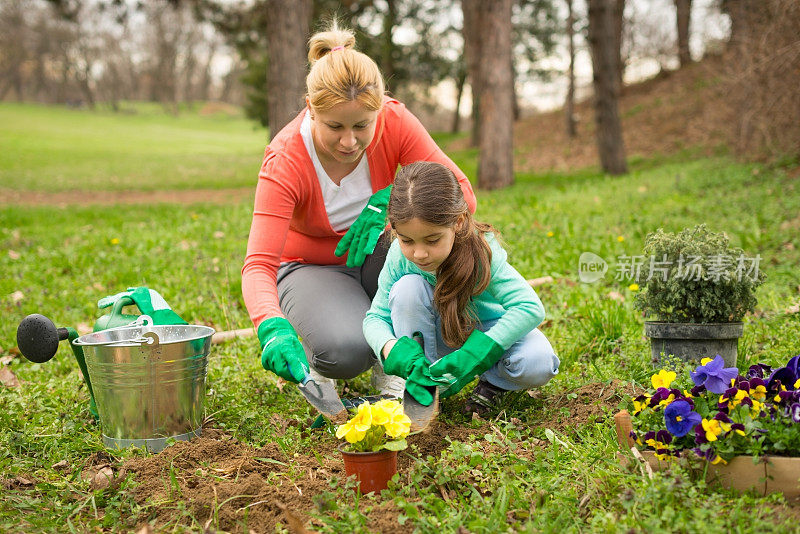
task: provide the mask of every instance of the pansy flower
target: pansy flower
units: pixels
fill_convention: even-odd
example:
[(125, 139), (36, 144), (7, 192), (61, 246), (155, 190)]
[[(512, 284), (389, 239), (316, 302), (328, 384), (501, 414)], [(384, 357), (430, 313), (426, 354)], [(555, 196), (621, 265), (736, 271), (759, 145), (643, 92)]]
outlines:
[(651, 376), (651, 383), (654, 389), (664, 388), (668, 389), (677, 376), (675, 372), (661, 369), (658, 373)]
[(681, 437), (687, 434), (694, 427), (701, 422), (702, 418), (700, 415), (692, 410), (692, 406), (684, 400), (676, 400), (668, 405), (664, 412), (666, 427), (669, 432), (676, 437)]
[(777, 387), (773, 388), (776, 382), (794, 388), (794, 384), (800, 379), (800, 369), (797, 368), (800, 366), (800, 356), (795, 356), (789, 360), (786, 366), (773, 371), (767, 382), (767, 389), (773, 390), (777, 390)]
[(724, 431), (721, 425), (725, 424), (716, 419), (707, 420), (704, 417), (701, 421), (702, 428), (704, 432), (706, 440), (710, 442), (716, 441), (720, 435), (724, 433)]
[(764, 364), (754, 364), (748, 370), (747, 375), (748, 379), (757, 378), (763, 379), (765, 376), (769, 376), (772, 372), (771, 366)]
[[(691, 378), (696, 385), (704, 385), (709, 391), (720, 394), (724, 393), (730, 386), (732, 381), (738, 376), (738, 369), (734, 367), (729, 368), (725, 368), (723, 358), (718, 354), (714, 359), (698, 367), (695, 371), (691, 372)], [(708, 361), (705, 358), (703, 362)]]
[(790, 408), (790, 415), (794, 423), (800, 423), (800, 403), (794, 403)]

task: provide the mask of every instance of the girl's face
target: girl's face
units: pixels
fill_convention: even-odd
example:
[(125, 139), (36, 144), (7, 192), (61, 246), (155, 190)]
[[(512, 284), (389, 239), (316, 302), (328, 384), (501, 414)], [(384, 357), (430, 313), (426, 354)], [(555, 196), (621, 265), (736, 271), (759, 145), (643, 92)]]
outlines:
[(447, 226), (438, 226), (427, 223), (418, 218), (414, 218), (408, 221), (394, 225), (394, 230), (398, 236), (401, 251), (405, 257), (424, 271), (433, 273), (445, 260), (452, 250), (455, 237), (455, 231), (453, 227)]
[(377, 111), (370, 111), (357, 101), (351, 101), (339, 104), (323, 112), (311, 110), (312, 131), (315, 147), (321, 160), (329, 163), (352, 164), (358, 162), (361, 156), (374, 138), (376, 127)]

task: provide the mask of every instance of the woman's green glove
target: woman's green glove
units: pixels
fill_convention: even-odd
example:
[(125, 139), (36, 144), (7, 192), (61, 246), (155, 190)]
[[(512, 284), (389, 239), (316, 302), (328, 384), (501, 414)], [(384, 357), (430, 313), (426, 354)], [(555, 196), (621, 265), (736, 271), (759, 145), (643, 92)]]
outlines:
[(337, 257), (348, 253), (346, 265), (350, 267), (362, 266), (367, 255), (373, 252), (380, 237), (386, 226), (386, 213), (392, 185), (378, 191), (371, 196), (366, 206), (353, 224), (339, 242), (334, 253)]
[(490, 337), (482, 331), (475, 329), (460, 349), (446, 355), (430, 365), (429, 372), (433, 379), (449, 377), (453, 379), (451, 386), (440, 394), (440, 398), (446, 398), (457, 393), (477, 376), (482, 374), (492, 367), (503, 355), (505, 350)]
[(388, 374), (397, 376), (406, 379), (406, 390), (417, 402), (428, 407), (433, 401), (433, 394), (427, 388), (438, 386), (450, 386), (450, 380), (441, 378), (436, 379), (430, 376), (428, 362), (419, 343), (404, 335), (396, 341), (384, 362), (384, 371)]
[(262, 367), (276, 374), (289, 381), (297, 383), (303, 380), (308, 372), (309, 366), (307, 358), (296, 331), (286, 319), (281, 317), (275, 317), (264, 320), (257, 329), (258, 336), (262, 350), (261, 359)]

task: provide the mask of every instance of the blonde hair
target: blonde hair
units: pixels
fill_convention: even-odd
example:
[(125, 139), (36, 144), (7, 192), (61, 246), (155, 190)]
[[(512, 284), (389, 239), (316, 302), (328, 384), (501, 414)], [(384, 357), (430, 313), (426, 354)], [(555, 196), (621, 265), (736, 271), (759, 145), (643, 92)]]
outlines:
[(377, 64), (369, 57), (355, 49), (355, 38), (352, 31), (340, 28), (335, 21), (329, 30), (317, 33), (310, 38), (308, 58), (311, 66), (306, 79), (307, 93), (311, 107), (315, 110), (324, 112), (339, 104), (353, 101), (357, 101), (370, 111), (378, 111), (382, 106), (385, 87), (383, 79)]

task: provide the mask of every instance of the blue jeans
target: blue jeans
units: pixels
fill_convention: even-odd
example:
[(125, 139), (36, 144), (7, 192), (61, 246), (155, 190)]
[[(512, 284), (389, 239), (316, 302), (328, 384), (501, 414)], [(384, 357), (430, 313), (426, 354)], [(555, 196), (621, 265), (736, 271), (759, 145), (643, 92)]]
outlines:
[[(441, 319), (433, 300), (433, 287), (421, 275), (409, 274), (400, 278), (392, 287), (389, 294), (389, 305), (395, 337), (411, 336), (418, 332), (423, 336), (425, 355), (429, 361), (433, 362), (456, 349), (447, 345), (441, 335)], [(513, 344), (495, 365), (483, 374), (481, 378), (498, 387), (508, 390), (519, 390), (542, 386), (558, 373), (560, 362), (546, 336), (537, 327)], [(478, 324), (477, 328), (486, 332), (498, 320), (487, 320)]]

